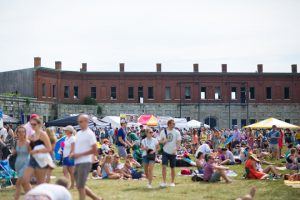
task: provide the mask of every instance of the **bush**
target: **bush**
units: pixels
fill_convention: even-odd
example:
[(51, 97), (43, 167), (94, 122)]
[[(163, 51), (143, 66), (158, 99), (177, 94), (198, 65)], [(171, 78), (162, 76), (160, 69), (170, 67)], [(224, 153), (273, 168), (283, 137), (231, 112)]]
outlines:
[(102, 114), (102, 107), (99, 105), (98, 104), (97, 110), (97, 114), (100, 115)]
[(88, 96), (84, 98), (84, 100), (83, 104), (86, 105), (97, 105), (97, 103), (95, 99), (89, 96)]

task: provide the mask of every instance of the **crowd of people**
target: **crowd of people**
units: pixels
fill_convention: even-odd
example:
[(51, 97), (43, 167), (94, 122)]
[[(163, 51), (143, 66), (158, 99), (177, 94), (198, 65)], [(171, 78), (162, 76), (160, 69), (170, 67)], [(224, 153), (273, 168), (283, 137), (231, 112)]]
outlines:
[[(28, 123), (17, 127), (14, 132), (12, 125), (0, 128), (0, 155), (2, 160), (15, 157), (14, 169), (16, 170), (18, 178), (16, 183), (15, 200), (19, 199), (22, 187), (26, 194), (24, 199), (37, 199), (40, 195), (41, 199), (55, 199), (57, 194), (50, 194), (52, 190), (59, 190), (65, 199), (72, 199), (68, 189), (78, 188), (79, 199), (83, 200), (87, 196), (95, 200), (101, 199), (86, 184), (90, 172), (93, 179), (147, 179), (147, 188), (151, 189), (154, 176), (153, 170), (155, 163), (161, 163), (162, 182), (159, 187), (175, 187), (175, 167), (186, 166), (196, 167), (194, 173), (202, 182), (218, 182), (222, 179), (227, 183), (233, 182), (227, 173), (231, 165), (244, 165), (245, 171), (244, 177), (250, 179), (279, 179), (283, 178), (274, 164), (268, 161), (276, 162), (283, 158), (286, 164), (286, 169), (291, 170), (291, 174), (286, 175), (286, 179), (299, 179), (300, 161), (300, 130), (295, 131), (288, 129), (283, 130), (273, 125), (271, 130), (262, 129), (260, 130), (240, 129), (236, 126), (232, 129), (219, 130), (215, 128), (209, 129), (203, 127), (196, 129), (177, 129), (173, 119), (168, 120), (166, 128), (154, 128), (141, 126), (137, 127), (128, 127), (127, 122), (122, 120), (120, 128), (114, 130), (110, 127), (102, 128), (93, 127), (89, 129), (89, 116), (83, 113), (77, 118), (80, 130), (76, 131), (71, 125), (56, 130), (49, 128), (44, 128), (42, 121), (38, 115), (32, 114)], [(65, 179), (58, 179), (58, 185), (50, 185), (51, 174), (58, 163), (62, 165)], [(59, 163), (54, 162), (54, 150), (58, 138), (65, 135), (65, 140), (61, 144), (61, 159)], [(169, 165), (171, 173), (170, 182), (167, 184), (167, 169)], [(282, 151), (283, 146), (287, 147), (286, 153)], [(39, 185), (32, 189), (33, 184)], [(47, 194), (40, 191), (47, 191)]]

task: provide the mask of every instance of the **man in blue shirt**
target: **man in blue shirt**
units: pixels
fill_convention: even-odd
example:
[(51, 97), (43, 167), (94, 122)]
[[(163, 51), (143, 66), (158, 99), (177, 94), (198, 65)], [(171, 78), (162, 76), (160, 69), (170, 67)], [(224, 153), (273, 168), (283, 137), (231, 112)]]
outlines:
[(132, 146), (129, 141), (128, 142), (126, 138), (127, 136), (127, 129), (126, 131), (127, 122), (125, 121), (121, 121), (121, 127), (118, 131), (117, 135), (117, 139), (116, 146), (117, 144), (118, 153), (120, 157), (126, 159), (127, 155), (126, 147), (128, 146), (130, 147)]
[(278, 160), (279, 158), (279, 146), (278, 142), (280, 137), (280, 134), (278, 130), (277, 129), (276, 125), (273, 125), (271, 130), (268, 135), (270, 139), (270, 149), (272, 153), (272, 157), (274, 160), (274, 158)]

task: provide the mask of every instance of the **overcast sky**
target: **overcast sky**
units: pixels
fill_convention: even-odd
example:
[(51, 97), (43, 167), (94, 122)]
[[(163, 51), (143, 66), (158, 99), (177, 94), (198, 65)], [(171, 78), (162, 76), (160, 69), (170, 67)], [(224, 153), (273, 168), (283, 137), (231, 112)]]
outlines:
[(192, 63), (199, 63), (199, 71), (221, 71), (221, 63), (228, 63), (228, 71), (242, 71), (255, 72), (257, 64), (264, 63), (264, 71), (291, 72), (291, 64), (300, 64), (300, 0), (253, 0), (249, 1), (235, 0), (111, 0), (42, 0), (0, 0), (0, 71), (33, 67), (33, 57), (38, 56), (42, 57), (42, 66), (53, 68), (56, 60), (62, 61), (63, 70), (79, 70), (82, 62), (88, 62), (88, 71), (118, 71), (120, 62), (125, 62), (125, 71), (156, 71), (155, 64), (162, 63), (162, 71), (192, 71)]

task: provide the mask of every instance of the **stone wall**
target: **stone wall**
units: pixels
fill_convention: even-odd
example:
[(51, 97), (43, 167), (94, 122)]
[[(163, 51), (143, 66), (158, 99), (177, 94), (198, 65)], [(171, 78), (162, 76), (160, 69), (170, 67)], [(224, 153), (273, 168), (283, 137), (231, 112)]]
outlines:
[(257, 121), (265, 119), (269, 117), (274, 117), (283, 120), (290, 120), (290, 123), (300, 125), (300, 103), (280, 104), (251, 104), (247, 105), (235, 104), (222, 104), (224, 103), (216, 104), (185, 104), (181, 105), (181, 116), (180, 113), (180, 104), (122, 104), (112, 103), (110, 104), (101, 104), (103, 112), (102, 114), (103, 116), (110, 115), (118, 115), (121, 113), (134, 113), (139, 115), (144, 114), (153, 114), (157, 116), (161, 116), (186, 117), (190, 119), (194, 119), (199, 120), (202, 122), (208, 121), (209, 118), (213, 118), (216, 119), (216, 126), (220, 128), (227, 128), (232, 126), (232, 119), (237, 119), (237, 125), (241, 127), (242, 120), (248, 120), (248, 122), (256, 120)]
[[(238, 126), (241, 126), (242, 120), (244, 121), (248, 119), (248, 122), (255, 120), (259, 121), (270, 117), (274, 117), (283, 120), (289, 120), (292, 124), (300, 125), (300, 103), (260, 104), (249, 103), (249, 105), (217, 103), (213, 104), (185, 104), (167, 103), (164, 104), (154, 103), (141, 104), (135, 103), (128, 104), (124, 103), (107, 103), (98, 105), (102, 107), (102, 112), (101, 116), (120, 115), (120, 113), (137, 114), (153, 114), (156, 116), (160, 116), (185, 117), (189, 119), (194, 119), (199, 120), (202, 122), (209, 122), (209, 120), (216, 119), (216, 126), (220, 128), (227, 128), (232, 126), (233, 120), (236, 120)], [(32, 113), (36, 113), (43, 116), (44, 121), (52, 120), (58, 118), (71, 114), (82, 113), (92, 114), (97, 116), (97, 106), (73, 104), (61, 104), (41, 102), (34, 98), (8, 97), (0, 96), (0, 108), (5, 112), (3, 113), (20, 119), (20, 113), (24, 113), (25, 119)]]

